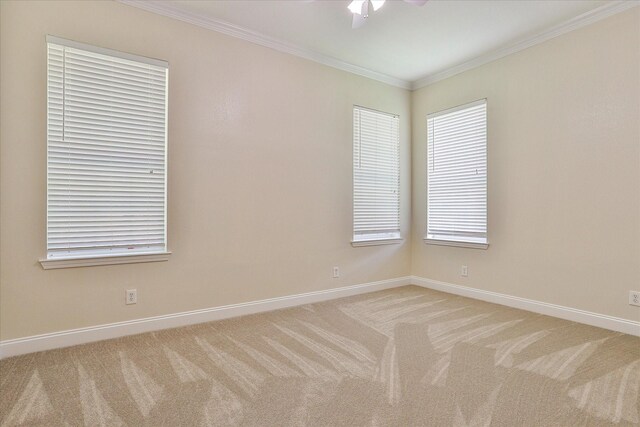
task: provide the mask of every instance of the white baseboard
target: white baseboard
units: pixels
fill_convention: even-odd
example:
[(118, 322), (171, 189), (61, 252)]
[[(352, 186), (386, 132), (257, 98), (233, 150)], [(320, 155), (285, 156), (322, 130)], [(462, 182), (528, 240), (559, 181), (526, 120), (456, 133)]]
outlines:
[(35, 352), (65, 347), (142, 333), (218, 320), (324, 301), (412, 284), (423, 287), (560, 318), (633, 335), (640, 336), (640, 322), (633, 321), (533, 300), (437, 281), (416, 276), (408, 276), (397, 278), (332, 289), (216, 307), (95, 326), (10, 340), (0, 341), (0, 359)]
[(397, 287), (411, 284), (411, 276), (403, 277), (338, 288), (235, 304), (166, 315), (165, 315), (63, 331), (9, 340), (0, 341), (0, 359), (35, 352), (65, 347), (136, 334), (201, 323), (280, 309), (339, 298)]
[(457, 285), (415, 276), (410, 279), (412, 284), (431, 289), (472, 298), (524, 310), (538, 313), (589, 325), (637, 336), (640, 336), (640, 322), (633, 321), (572, 308), (494, 292)]

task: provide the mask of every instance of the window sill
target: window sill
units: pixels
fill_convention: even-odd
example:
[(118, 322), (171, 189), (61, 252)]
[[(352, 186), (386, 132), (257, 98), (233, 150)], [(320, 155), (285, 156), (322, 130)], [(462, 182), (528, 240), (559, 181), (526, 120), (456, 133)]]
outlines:
[(424, 239), (425, 244), (432, 245), (448, 246), (468, 248), (477, 249), (482, 249), (486, 250), (490, 244), (488, 243), (462, 242), (458, 241), (443, 240), (424, 238)]
[(172, 252), (160, 252), (158, 253), (152, 253), (133, 255), (98, 256), (94, 257), (70, 258), (48, 259), (44, 259), (38, 260), (44, 270), (81, 267), (107, 265), (137, 263), (156, 262), (167, 261)]
[(351, 245), (354, 247), (371, 246), (385, 245), (394, 244), (399, 244), (405, 241), (403, 238), (386, 238), (382, 239), (362, 240), (355, 241), (351, 241)]

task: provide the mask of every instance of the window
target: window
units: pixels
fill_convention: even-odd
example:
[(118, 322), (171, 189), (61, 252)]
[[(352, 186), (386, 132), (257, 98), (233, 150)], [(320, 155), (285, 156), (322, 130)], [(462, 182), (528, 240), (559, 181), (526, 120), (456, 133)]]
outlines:
[(354, 117), (353, 174), (353, 198), (354, 228), (353, 244), (394, 243), (400, 239), (399, 150), (399, 120), (397, 115), (380, 112), (356, 106), (353, 111)]
[(49, 36), (47, 40), (48, 49), (47, 148), (47, 260), (166, 253), (166, 187), (167, 179), (166, 160), (167, 88), (168, 66), (165, 62), (103, 49)]
[(429, 115), (427, 119), (427, 234), (425, 238), (428, 243), (450, 244), (454, 245), (487, 248), (487, 124), (486, 99)]

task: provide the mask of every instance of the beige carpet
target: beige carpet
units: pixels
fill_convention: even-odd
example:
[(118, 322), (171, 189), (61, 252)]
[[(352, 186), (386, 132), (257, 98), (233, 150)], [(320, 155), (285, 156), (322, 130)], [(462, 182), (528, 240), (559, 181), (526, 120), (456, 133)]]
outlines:
[(11, 358), (0, 362), (0, 425), (180, 426), (387, 426), (622, 426), (639, 424), (640, 338), (411, 286), (268, 313)]

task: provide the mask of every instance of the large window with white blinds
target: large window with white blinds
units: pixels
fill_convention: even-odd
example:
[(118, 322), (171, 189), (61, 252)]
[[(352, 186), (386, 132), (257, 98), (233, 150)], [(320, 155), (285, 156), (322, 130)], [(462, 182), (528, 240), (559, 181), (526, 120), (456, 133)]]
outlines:
[(483, 247), (487, 246), (487, 104), (485, 99), (429, 115), (427, 119), (427, 233), (425, 237), (427, 241)]
[(353, 222), (353, 242), (392, 241), (400, 238), (400, 193), (399, 134), (399, 119), (397, 115), (385, 113), (355, 106), (353, 110)]
[(103, 49), (49, 36), (47, 40), (48, 53), (47, 142), (47, 259), (87, 258), (108, 256), (153, 254), (166, 252), (167, 154), (167, 91), (168, 67), (166, 62)]

